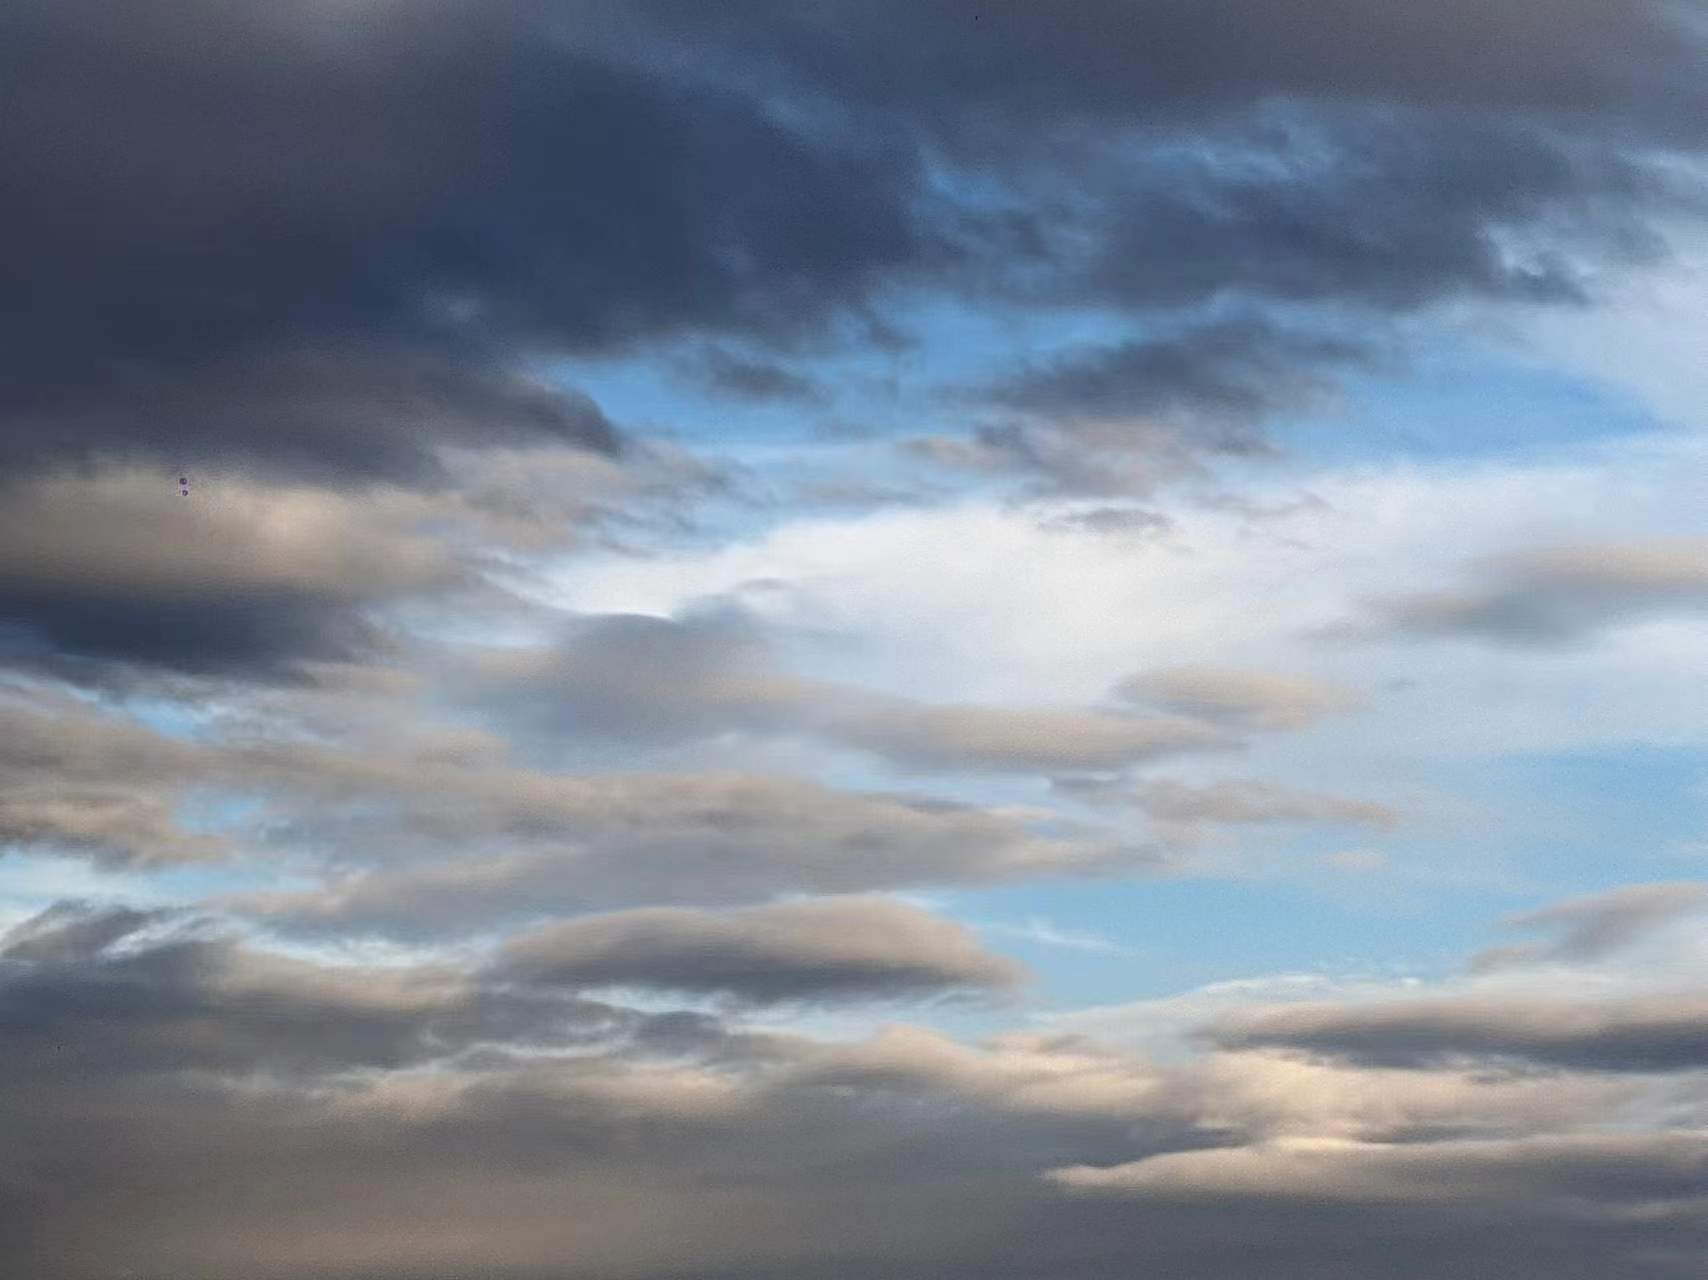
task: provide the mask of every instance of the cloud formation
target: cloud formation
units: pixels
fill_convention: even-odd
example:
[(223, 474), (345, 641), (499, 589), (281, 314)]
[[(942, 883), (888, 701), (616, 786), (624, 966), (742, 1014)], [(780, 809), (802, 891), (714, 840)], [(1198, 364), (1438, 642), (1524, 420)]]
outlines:
[(1486, 997), (1447, 998), (1365, 1006), (1299, 1005), (1231, 1017), (1208, 1032), (1217, 1043), (1227, 1047), (1276, 1046), (1345, 1057), (1357, 1062), (1385, 1066), (1427, 1065), (1473, 1058), (1516, 1061), (1581, 1070), (1648, 1072), (1694, 1070), (1708, 1064), (1708, 1006), (1699, 998), (1668, 996), (1645, 1000), (1627, 997), (1614, 1001), (1524, 1001)]
[(902, 903), (874, 898), (791, 902), (719, 913), (656, 907), (566, 921), (513, 937), (505, 946), (501, 974), (540, 983), (574, 986), (624, 986), (722, 994), (753, 1001), (821, 1000), (922, 995), (959, 989), (999, 989), (1016, 984), (1021, 972), (1013, 963), (985, 951), (967, 929)]
[[(1587, 307), (1657, 260), (1704, 201), (1708, 27), (1674, 0), (1083, 0), (1063, 7), (995, 0), (274, 0), (15, 1), (0, 7), (0, 279), (18, 304), (0, 317), (0, 1274), (52, 1280), (664, 1280), (1123, 1280), (1135, 1274), (1229, 1280), (1695, 1279), (1708, 1252), (1708, 1008), (1696, 980), (1698, 883), (1636, 885), (1508, 917), (1537, 940), (1486, 952), (1439, 982), (1216, 975), (1292, 946), (1327, 964), (1325, 862), (1367, 872), (1347, 898), (1408, 883), (1432, 912), (1435, 863), (1483, 858), (1495, 838), (1466, 817), (1443, 854), (1370, 795), (1429, 793), (1394, 741), (1447, 740), (1456, 775), (1501, 776), (1445, 699), (1503, 664), (1708, 603), (1703, 539), (1600, 519), (1583, 544), (1506, 554), (1542, 500), (1626, 492), (1493, 469), (1481, 497), (1444, 468), (1300, 476), (1281, 427), (1385, 429), (1363, 388), (1520, 316)], [(1304, 823), (1395, 829), (1393, 857), (1305, 850), (1272, 878), (1179, 888), (1208, 840), (1310, 839)], [(1472, 637), (1462, 684), (1413, 646), (1402, 681), (1379, 669), (1385, 648), (1311, 649), (1311, 627), (1352, 608), (1381, 635)], [(1442, 592), (1371, 598), (1420, 527), (1466, 575)], [(1700, 740), (1676, 674), (1628, 722)], [(1056, 1006), (1204, 972), (1206, 989), (1074, 1014)], [(791, 519), (801, 503), (894, 500), (890, 520)], [(1242, 776), (1169, 781), (1150, 768), (1236, 751)], [(1359, 922), (1399, 962), (1421, 932), (1400, 912)], [(1692, 643), (1658, 627), (1654, 666), (1694, 671)], [(1042, 945), (1036, 974), (992, 948), (1004, 935)], [(1537, 856), (1526, 876), (1583, 879)], [(1550, 716), (1600, 719), (1556, 696)]]
[[(1595, 1133), (1574, 1127), (1585, 1106), (1632, 1116), (1656, 1099), (1636, 1079), (1620, 1083), (1371, 1067), (1315, 1068), (1243, 1051), (1171, 1068), (1066, 1036), (1009, 1035), (971, 1046), (920, 1028), (895, 1027), (848, 1043), (747, 1031), (698, 1014), (633, 1011), (525, 982), (514, 969), (483, 976), (430, 965), (375, 969), (307, 963), (195, 932), (139, 934), (135, 915), (64, 906), (9, 937), (0, 970), (0, 1038), (18, 1086), (4, 1097), (7, 1255), (36, 1274), (80, 1280), (127, 1266), (211, 1277), (238, 1265), (269, 1279), (297, 1273), (430, 1280), (460, 1269), (525, 1280), (550, 1274), (666, 1274), (690, 1257), (705, 1274), (846, 1276), (876, 1264), (901, 1277), (1023, 1274), (1022, 1268), (1098, 1278), (1150, 1261), (1238, 1279), (1334, 1271), (1352, 1250), (1398, 1248), (1411, 1275), (1448, 1277), (1509, 1251), (1518, 1275), (1686, 1277), (1705, 1241), (1698, 1194), (1707, 1151), (1699, 1133), (1678, 1126)], [(561, 1208), (566, 1197), (600, 1210), (597, 1233)]]
[(1534, 931), (1555, 931), (1556, 937), (1545, 943), (1507, 945), (1483, 951), (1473, 958), (1472, 968), (1479, 971), (1538, 962), (1579, 962), (1599, 959), (1639, 941), (1708, 904), (1708, 882), (1690, 881), (1631, 886), (1575, 899), (1508, 918), (1509, 927)]
[[(553, 648), (495, 651), (472, 662), (471, 693), (499, 709), (508, 721), (551, 733), (567, 732), (654, 743), (701, 741), (732, 733), (808, 736), (869, 751), (902, 769), (976, 772), (1040, 772), (1118, 769), (1169, 755), (1231, 749), (1239, 739), (1216, 720), (1174, 714), (1152, 715), (1087, 708), (1024, 708), (923, 702), (788, 674), (756, 620), (734, 609), (700, 610), (679, 619), (615, 614), (581, 619)], [(1247, 717), (1246, 728), (1292, 728), (1287, 716)]]
[(1460, 635), (1509, 645), (1552, 646), (1586, 643), (1605, 630), (1654, 617), (1708, 608), (1708, 539), (1675, 538), (1642, 542), (1560, 547), (1495, 559), (1481, 566), (1479, 580), (1464, 588), (1399, 596), (1375, 602), (1376, 615), (1387, 630), (1420, 637)]

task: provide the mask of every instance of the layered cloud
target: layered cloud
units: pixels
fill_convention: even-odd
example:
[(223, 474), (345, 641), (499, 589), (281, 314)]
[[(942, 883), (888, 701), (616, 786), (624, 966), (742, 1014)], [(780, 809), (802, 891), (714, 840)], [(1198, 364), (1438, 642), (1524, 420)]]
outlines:
[[(679, 973), (647, 937), (672, 945), (699, 929), (711, 970), (760, 937), (841, 965), (857, 943), (794, 934), (812, 910), (803, 903), (652, 933), (639, 912), (607, 918), (609, 933), (548, 931), (510, 945), (486, 971), (427, 965), (372, 969), (283, 958), (182, 920), (63, 906), (11, 933), (0, 962), (0, 1035), (21, 1087), (7, 1093), (6, 1213), (14, 1255), (39, 1272), (83, 1278), (128, 1265), (214, 1275), (243, 1259), (253, 1273), (433, 1277), (472, 1267), (512, 1277), (603, 1273), (664, 1274), (689, 1256), (710, 1273), (847, 1275), (876, 1263), (901, 1276), (1003, 1274), (1003, 1266), (1102, 1276), (1147, 1260), (1238, 1278), (1336, 1268), (1349, 1250), (1403, 1247), (1413, 1274), (1449, 1276), (1505, 1250), (1521, 1274), (1687, 1276), (1703, 1244), (1701, 1088), (1665, 1091), (1635, 1076), (1513, 1076), (1438, 1065), (1312, 1065), (1248, 1048), (1168, 1066), (1071, 1036), (1006, 1035), (972, 1046), (921, 1028), (895, 1027), (846, 1043), (744, 1030), (697, 1013), (643, 1013), (578, 995), (592, 944), (631, 976)], [(560, 1210), (564, 1197), (601, 1209), (597, 1236)], [(896, 922), (874, 903), (827, 907), (863, 912), (875, 936)]]
[(1241, 742), (1236, 730), (1293, 728), (1319, 710), (1346, 705), (1345, 695), (1257, 673), (1220, 677), (1224, 705), (1196, 704), (1182, 710), (1208, 709), (1208, 715), (1144, 714), (1119, 708), (1007, 707), (913, 701), (830, 681), (801, 679), (787, 672), (752, 616), (727, 608), (672, 618), (618, 614), (582, 620), (555, 647), (477, 655), (470, 664), (471, 693), (499, 709), (510, 723), (532, 725), (539, 731), (657, 742), (701, 741), (725, 734), (796, 734), (865, 749), (902, 768), (980, 772), (1039, 772), (1117, 769), (1165, 756), (1231, 749)]
[(1708, 1063), (1708, 1003), (1672, 996), (1641, 1000), (1625, 996), (1615, 1001), (1560, 1001), (1469, 998), (1344, 1008), (1305, 1005), (1228, 1020), (1213, 1031), (1218, 1043), (1230, 1046), (1276, 1046), (1327, 1054), (1379, 1065), (1421, 1065), (1481, 1058), (1587, 1070), (1666, 1071), (1698, 1069)]
[(915, 994), (943, 990), (1007, 987), (1015, 984), (1020, 972), (1013, 964), (982, 950), (971, 932), (916, 908), (882, 899), (832, 899), (756, 907), (721, 913), (675, 909), (645, 909), (574, 920), (519, 935), (506, 944), (502, 972), (540, 983), (591, 986), (609, 985), (724, 994), (759, 1001)]
[(1659, 615), (1696, 612), (1708, 607), (1708, 540), (1676, 537), (1645, 542), (1558, 547), (1502, 558), (1482, 567), (1481, 581), (1459, 589), (1397, 597), (1376, 603), (1378, 614), (1393, 631), (1421, 636), (1460, 635), (1509, 644), (1548, 646), (1581, 642), (1604, 630)]
[[(15, 0), (0, 12), (0, 279), (20, 302), (0, 316), (0, 1133), (0, 1272), (49, 1280), (593, 1280), (1114, 1280), (1118, 1277), (1686, 1280), (1708, 1255), (1708, 1008), (1701, 989), (1703, 886), (1653, 853), (1698, 817), (1704, 559), (1695, 435), (1603, 438), (1641, 416), (1608, 386), (1512, 363), (1535, 315), (1596, 309), (1684, 238), (1705, 206), (1708, 26), (1671, 1), (1087, 0), (1061, 7), (993, 0), (365, 0), (141, 0), (122, 6)], [(1456, 910), (1516, 931), (1517, 941), (1443, 961)], [(1554, 452), (1490, 458), (1488, 444), (1536, 424)], [(1611, 885), (1607, 828), (1641, 884)], [(1384, 848), (1325, 851), (1350, 828)]]

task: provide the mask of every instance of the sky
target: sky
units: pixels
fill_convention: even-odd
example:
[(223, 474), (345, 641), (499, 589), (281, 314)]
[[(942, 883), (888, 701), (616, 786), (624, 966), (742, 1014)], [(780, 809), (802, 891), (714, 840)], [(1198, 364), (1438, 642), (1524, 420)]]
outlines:
[(1708, 1267), (1708, 16), (1698, 0), (1068, 0), (274, 0), (11, 0), (0, 35), (0, 781), (0, 1272), (46, 1280), (1369, 1280), (1686, 1280)]

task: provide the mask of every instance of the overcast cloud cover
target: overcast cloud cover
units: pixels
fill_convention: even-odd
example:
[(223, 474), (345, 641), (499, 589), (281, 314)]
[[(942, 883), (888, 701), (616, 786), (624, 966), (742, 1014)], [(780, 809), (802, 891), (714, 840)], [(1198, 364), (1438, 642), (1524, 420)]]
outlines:
[(863, 0), (10, 0), (0, 24), (0, 1274), (43, 1280), (1117, 1280), (1693, 1280), (1708, 1271), (1708, 482), (1708, 11), (1696, 0)]

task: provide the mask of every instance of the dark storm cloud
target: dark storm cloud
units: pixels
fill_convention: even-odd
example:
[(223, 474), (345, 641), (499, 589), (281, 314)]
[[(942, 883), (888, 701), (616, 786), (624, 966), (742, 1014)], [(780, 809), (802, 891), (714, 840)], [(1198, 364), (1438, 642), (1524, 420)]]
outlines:
[[(894, 121), (1004, 195), (1008, 219), (962, 217), (969, 243), (1001, 246), (1017, 289), (1144, 307), (1195, 305), (1228, 294), (1406, 309), (1461, 292), (1559, 300), (1581, 294), (1579, 272), (1558, 249), (1577, 241), (1620, 256), (1649, 247), (1633, 207), (1662, 186), (1643, 177), (1642, 144), (1698, 146), (1702, 142), (1701, 30), (1674, 6), (1649, 0), (1437, 5), (1402, 13), (1380, 0), (1330, 0), (1280, 7), (1233, 0), (1201, 5), (1181, 0), (1103, 0), (1062, 10), (964, 0), (893, 3), (758, 6), (715, 17), (672, 2), (653, 7), (668, 20), (641, 32), (694, 47), (777, 94), (802, 95), (828, 113)], [(1542, 233), (1528, 253), (1501, 242), (1507, 231)]]
[[(965, 294), (1189, 308), (1228, 294), (1400, 308), (1465, 291), (1529, 297), (1572, 297), (1582, 286), (1564, 245), (1620, 256), (1647, 248), (1640, 208), (1658, 193), (1641, 168), (1644, 146), (1701, 141), (1700, 30), (1654, 0), (1560, 0), (1405, 11), (1375, 0), (1094, 3), (1058, 10), (977, 2), (706, 6), (451, 0), (363, 7), (172, 0), (96, 7), (19, 0), (0, 26), (0, 74), (9, 88), (0, 141), (5, 286), (31, 303), (0, 323), (0, 463), (33, 466), (115, 452), (186, 462), (213, 457), (330, 478), (430, 477), (432, 440), (565, 439), (608, 450), (614, 434), (586, 402), (516, 380), (532, 359), (694, 332), (787, 347), (841, 315), (870, 337), (893, 284), (932, 284)], [(803, 390), (765, 357), (714, 357), (713, 380), (754, 394)], [(1223, 332), (1210, 408), (1230, 394), (1226, 373), (1275, 360), (1275, 334), (1259, 321), (1248, 360)], [(1153, 373), (1185, 395), (1178, 362), (1129, 352), (1113, 355), (1118, 381)], [(1341, 350), (1296, 349), (1298, 363), (1343, 361)]]
[(616, 431), (591, 399), (572, 391), (553, 389), (490, 362), (407, 351), (355, 351), (326, 347), (188, 355), (184, 370), (133, 359), (111, 368), (102, 363), (81, 364), (52, 386), (17, 378), (12, 388), (0, 383), (0, 462), (13, 472), (66, 462), (94, 463), (107, 459), (194, 472), (196, 485), (245, 465), (339, 486), (380, 478), (439, 485), (451, 479), (433, 446), (472, 447), (560, 443), (613, 454), (620, 447)]
[(1430, 999), (1374, 1005), (1300, 1005), (1237, 1015), (1211, 1027), (1205, 1034), (1222, 1047), (1282, 1047), (1379, 1066), (1425, 1066), (1479, 1058), (1589, 1071), (1668, 1072), (1708, 1068), (1708, 1000), (1681, 996), (1566, 1002), (1475, 997)]
[(1015, 0), (834, 1), (803, 10), (782, 0), (708, 9), (685, 0), (656, 0), (637, 8), (658, 18), (651, 32), (675, 33), (682, 46), (746, 49), (803, 85), (924, 118), (938, 134), (974, 133), (998, 147), (1043, 121), (1078, 120), (1107, 124), (1158, 113), (1170, 129), (1186, 117), (1285, 96), (1536, 113), (1570, 121), (1605, 116), (1634, 129), (1702, 131), (1702, 117), (1689, 109), (1703, 99), (1688, 8), (1647, 0), (1549, 0), (1488, 4), (1454, 0), (1425, 7), (1395, 6), (1379, 0), (1323, 0), (1277, 7), (1244, 0), (1090, 0), (1065, 9), (1045, 9)]
[(690, 76), (666, 80), (594, 55), (584, 46), (585, 6), (441, 0), (360, 12), (295, 1), (261, 10), (217, 0), (150, 0), (145, 5), (84, 9), (31, 0), (7, 8), (0, 47), (10, 106), (1, 125), (6, 287), (32, 304), (0, 325), (9, 356), (0, 387), (0, 459), (16, 465), (117, 450), (262, 463), (325, 476), (388, 476), (421, 472), (425, 440), (538, 436), (612, 447), (611, 430), (586, 403), (514, 382), (518, 354), (610, 345), (686, 326), (778, 333), (858, 299), (873, 273), (910, 263), (923, 252), (905, 207), (915, 171), (910, 149), (870, 136), (811, 137), (775, 122), (750, 98)]
[(584, 986), (616, 985), (723, 994), (758, 1002), (902, 997), (965, 989), (999, 989), (1016, 984), (1021, 968), (984, 950), (970, 930), (914, 907), (887, 899), (869, 898), (782, 903), (718, 913), (670, 908), (644, 909), (561, 922), (515, 938), (506, 945), (500, 974), (521, 977), (531, 982)]
[(1421, 637), (1458, 635), (1518, 646), (1559, 646), (1586, 643), (1610, 628), (1651, 618), (1708, 609), (1708, 539), (1678, 537), (1637, 542), (1566, 546), (1494, 559), (1477, 566), (1474, 582), (1461, 588), (1387, 598), (1372, 602), (1371, 608), (1384, 632)]

